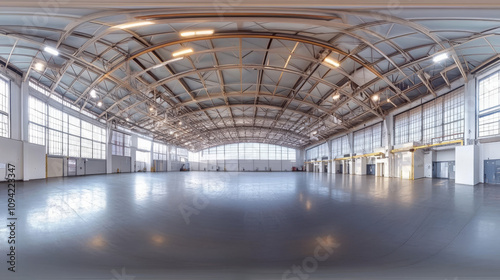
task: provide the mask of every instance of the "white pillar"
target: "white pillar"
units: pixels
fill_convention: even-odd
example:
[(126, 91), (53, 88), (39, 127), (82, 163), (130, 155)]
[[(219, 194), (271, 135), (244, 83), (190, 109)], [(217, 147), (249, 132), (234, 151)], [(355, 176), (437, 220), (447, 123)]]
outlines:
[(115, 172), (117, 171), (112, 169), (112, 160), (113, 159), (112, 154), (112, 134), (111, 125), (108, 124), (107, 126), (107, 130), (106, 149), (106, 172), (109, 174)]

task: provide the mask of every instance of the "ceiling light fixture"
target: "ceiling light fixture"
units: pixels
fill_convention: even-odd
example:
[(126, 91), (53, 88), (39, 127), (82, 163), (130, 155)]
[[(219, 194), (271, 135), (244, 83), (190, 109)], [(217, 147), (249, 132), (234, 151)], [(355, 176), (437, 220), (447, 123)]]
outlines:
[(96, 93), (95, 89), (92, 89), (90, 92), (90, 96), (95, 99), (96, 97), (97, 99), (97, 91)]
[(103, 103), (102, 101), (98, 101), (97, 106), (100, 107), (104, 104)]
[(339, 62), (329, 58), (325, 58), (324, 61), (325, 62), (334, 66), (335, 67), (339, 67), (340, 65), (340, 63)]
[(340, 94), (337, 93), (334, 95), (333, 96), (332, 98), (335, 100), (338, 100), (340, 98)]
[(199, 36), (208, 35), (212, 35), (214, 32), (214, 30), (202, 30), (198, 31), (190, 31), (182, 32), (179, 34), (183, 37)]
[(186, 49), (172, 53), (172, 56), (175, 57), (182, 56), (189, 53), (191, 53), (194, 51), (191, 49)]
[(34, 69), (37, 71), (42, 72), (44, 71), (46, 66), (45, 65), (44, 63), (39, 62), (34, 65)]
[(169, 132), (170, 136), (171, 135), (175, 133), (172, 131)]
[(140, 22), (135, 22), (127, 23), (115, 26), (113, 27), (116, 28), (121, 29), (125, 29), (150, 25), (154, 24), (154, 22), (152, 21), (138, 21)]
[(180, 120), (178, 124), (181, 125), (184, 123), (181, 121)]
[(130, 120), (130, 118), (128, 117), (126, 117), (126, 121), (129, 122)]
[(373, 101), (378, 101), (380, 98), (378, 94), (373, 95), (371, 98)]
[(47, 45), (44, 49), (44, 51), (45, 51), (55, 56), (58, 56), (59, 55), (59, 51), (58, 50), (48, 46)]
[(437, 63), (438, 62), (442, 61), (448, 58), (449, 57), (448, 53), (444, 53), (437, 55), (433, 58), (433, 62)]
[(149, 111), (154, 111), (154, 107), (152, 105), (150, 108), (149, 106)]

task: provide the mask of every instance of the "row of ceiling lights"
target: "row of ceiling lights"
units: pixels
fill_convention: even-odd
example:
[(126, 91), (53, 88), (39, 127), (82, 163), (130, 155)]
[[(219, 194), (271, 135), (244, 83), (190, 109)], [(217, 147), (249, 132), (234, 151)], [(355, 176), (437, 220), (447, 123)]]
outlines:
[[(183, 49), (172, 53), (173, 59), (162, 63), (152, 67), (152, 69), (158, 68), (172, 62), (177, 61), (183, 59), (187, 55), (193, 53), (193, 49), (189, 48), (187, 49)], [(215, 30), (200, 30), (196, 31), (189, 31), (181, 32), (180, 37), (208, 36), (213, 34)], [(118, 25), (112, 28), (125, 29), (155, 24), (151, 21), (141, 21), (139, 22), (135, 22)], [(322, 61), (334, 67), (340, 67), (340, 62), (328, 57), (327, 57)], [(442, 53), (437, 55), (433, 58), (433, 62), (437, 63), (444, 60), (448, 58), (448, 53)], [(48, 46), (44, 47), (44, 51), (55, 56), (60, 55), (58, 50)], [(42, 72), (45, 70), (46, 65), (41, 62), (37, 62), (34, 66), (35, 70)], [(98, 97), (95, 89), (90, 90), (90, 96), (94, 99)], [(374, 101), (378, 101), (380, 98), (379, 94), (375, 94), (370, 98)], [(342, 95), (338, 92), (332, 96), (334, 100), (338, 100)], [(101, 107), (103, 104), (102, 100), (97, 101), (97, 106)], [(152, 105), (149, 109), (150, 111), (154, 111), (154, 107)], [(180, 121), (178, 125), (182, 125), (182, 121)], [(174, 132), (170, 131), (170, 135), (174, 134)], [(128, 116), (125, 121), (129, 121)], [(177, 136), (176, 132), (174, 136)]]

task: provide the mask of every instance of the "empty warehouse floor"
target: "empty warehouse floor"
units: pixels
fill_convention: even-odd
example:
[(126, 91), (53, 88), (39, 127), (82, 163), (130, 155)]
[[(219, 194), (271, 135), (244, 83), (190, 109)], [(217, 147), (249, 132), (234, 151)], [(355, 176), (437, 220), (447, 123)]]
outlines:
[[(467, 186), (457, 185), (451, 180), (424, 179), (413, 181), (373, 177), (295, 172), (256, 173), (250, 172), (177, 172), (173, 173), (139, 173), (59, 178), (17, 183), (17, 238), (18, 272), (9, 279), (304, 279), (348, 278), (353, 279), (380, 279), (408, 277), (434, 279), (429, 277), (454, 277), (475, 279), (500, 276), (500, 221), (498, 217), (500, 188), (488, 185)], [(6, 244), (7, 228), (0, 228), (1, 244)], [(0, 193), (0, 201), (7, 201), (6, 191)], [(0, 219), (6, 220), (6, 211), (1, 211)]]

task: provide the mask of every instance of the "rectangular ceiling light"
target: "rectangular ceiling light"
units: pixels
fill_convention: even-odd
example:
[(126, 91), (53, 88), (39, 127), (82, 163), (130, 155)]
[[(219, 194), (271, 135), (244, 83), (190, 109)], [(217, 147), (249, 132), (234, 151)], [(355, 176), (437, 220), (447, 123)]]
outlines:
[(138, 21), (140, 22), (135, 22), (127, 23), (115, 26), (115, 28), (124, 29), (132, 28), (137, 27), (149, 25), (151, 25), (155, 23), (152, 21)]
[(208, 35), (212, 35), (214, 32), (214, 30), (202, 30), (198, 31), (188, 31), (180, 33), (181, 36), (184, 37), (199, 36)]
[(47, 46), (47, 47), (44, 48), (44, 52), (45, 51), (55, 56), (58, 56), (59, 55), (59, 51), (53, 48)]
[(443, 54), (436, 55), (433, 59), (434, 62), (436, 63), (444, 60), (448, 58), (448, 53), (441, 53)]
[(339, 67), (340, 65), (340, 63), (336, 61), (329, 58), (325, 58), (324, 61), (334, 66), (335, 67)]
[(189, 53), (191, 53), (194, 51), (191, 49), (186, 49), (172, 53), (173, 58), (174, 57), (177, 57), (182, 56)]

